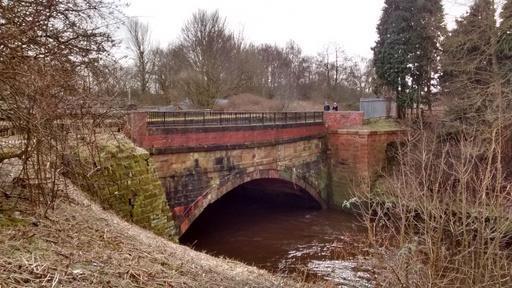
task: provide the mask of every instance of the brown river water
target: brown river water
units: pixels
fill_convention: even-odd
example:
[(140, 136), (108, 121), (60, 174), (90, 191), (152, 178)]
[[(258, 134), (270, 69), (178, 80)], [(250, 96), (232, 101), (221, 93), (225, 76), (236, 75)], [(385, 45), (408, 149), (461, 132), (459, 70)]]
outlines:
[(266, 193), (253, 188), (241, 187), (229, 193), (208, 207), (180, 240), (183, 244), (215, 256), (222, 256), (240, 261), (279, 274), (295, 274), (309, 281), (321, 279), (328, 280), (340, 287), (373, 287), (371, 263), (365, 257), (364, 230), (354, 215), (334, 210), (322, 210), (310, 196), (286, 193)]

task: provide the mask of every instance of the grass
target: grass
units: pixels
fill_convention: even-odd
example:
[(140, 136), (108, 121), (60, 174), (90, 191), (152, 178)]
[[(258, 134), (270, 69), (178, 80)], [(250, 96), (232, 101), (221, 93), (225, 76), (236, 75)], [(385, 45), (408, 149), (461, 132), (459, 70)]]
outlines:
[(0, 229), (6, 229), (11, 227), (24, 226), (28, 225), (30, 223), (25, 219), (18, 218), (12, 215), (9, 215), (4, 212), (6, 214), (0, 214)]
[[(0, 287), (167, 287), (303, 287), (308, 285), (287, 279), (278, 277), (267, 272), (234, 261), (215, 258), (173, 243), (118, 218), (90, 201), (75, 187), (62, 181), (60, 190), (68, 192), (55, 205), (55, 209), (50, 211), (45, 217), (40, 211), (19, 200), (16, 212), (0, 210)], [(1, 196), (0, 202), (14, 201)]]
[(378, 119), (374, 120), (369, 120), (365, 122), (364, 128), (366, 129), (378, 131), (386, 131), (391, 130), (402, 129), (399, 124), (395, 121), (391, 119)]

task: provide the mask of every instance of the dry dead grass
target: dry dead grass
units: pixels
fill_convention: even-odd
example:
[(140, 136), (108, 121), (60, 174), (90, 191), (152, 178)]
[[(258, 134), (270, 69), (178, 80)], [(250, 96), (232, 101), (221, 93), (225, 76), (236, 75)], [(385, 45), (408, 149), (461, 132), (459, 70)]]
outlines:
[(60, 189), (70, 196), (61, 198), (50, 212), (44, 217), (28, 205), (18, 203), (16, 212), (9, 209), (8, 204), (14, 198), (7, 199), (0, 195), (0, 287), (302, 287), (306, 285), (272, 275), (266, 272), (234, 261), (215, 258), (172, 243), (143, 229), (123, 221), (115, 215), (105, 211), (85, 197), (77, 188), (68, 183), (62, 182)]
[(323, 103), (317, 103), (313, 101), (292, 101), (289, 103), (284, 103), (281, 101), (274, 99), (270, 99), (252, 94), (248, 93), (241, 94), (229, 97), (227, 103), (222, 105), (218, 105), (217, 109), (225, 111), (244, 111), (255, 112), (278, 111), (322, 111), (323, 107)]
[(358, 202), (362, 220), (367, 225), (368, 238), (372, 246), (384, 248), (374, 255), (382, 260), (383, 268), (377, 280), (384, 287), (512, 287), (512, 252), (510, 244), (512, 222), (510, 210), (512, 184), (504, 172), (509, 164), (503, 160), (507, 155), (501, 151), (502, 140), (498, 128), (491, 130), (462, 128), (456, 133), (446, 133), (445, 126), (433, 126), (427, 129), (411, 130), (404, 145), (398, 145), (393, 166), (388, 167), (380, 178), (372, 182), (362, 178), (353, 191)]

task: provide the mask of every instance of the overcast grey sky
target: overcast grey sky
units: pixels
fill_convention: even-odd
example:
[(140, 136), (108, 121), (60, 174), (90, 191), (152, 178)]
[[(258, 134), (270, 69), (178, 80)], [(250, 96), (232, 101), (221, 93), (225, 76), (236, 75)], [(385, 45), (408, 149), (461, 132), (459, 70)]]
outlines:
[[(306, 54), (315, 55), (330, 43), (339, 43), (351, 56), (359, 56), (370, 57), (372, 47), (376, 39), (376, 26), (382, 11), (384, 0), (246, 0), (130, 0), (130, 5), (125, 11), (128, 16), (137, 17), (142, 21), (149, 24), (153, 41), (155, 45), (165, 46), (179, 37), (181, 28), (185, 22), (197, 9), (219, 10), (220, 14), (227, 18), (228, 25), (235, 31), (242, 31), (246, 39), (254, 43), (266, 43), (283, 45), (289, 40), (294, 40), (301, 46)], [(467, 8), (467, 0), (443, 0), (448, 24), (450, 25), (456, 17), (464, 13)]]

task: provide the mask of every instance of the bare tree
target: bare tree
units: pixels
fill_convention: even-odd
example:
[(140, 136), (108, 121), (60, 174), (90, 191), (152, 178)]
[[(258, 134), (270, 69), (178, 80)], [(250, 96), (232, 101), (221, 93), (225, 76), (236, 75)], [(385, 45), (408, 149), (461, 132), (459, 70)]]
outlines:
[(158, 88), (159, 92), (167, 96), (172, 86), (174, 70), (174, 66), (172, 62), (172, 58), (170, 54), (170, 49), (166, 49), (156, 48), (153, 52), (155, 59), (155, 68), (153, 72), (155, 82)]
[(128, 38), (129, 47), (133, 55), (135, 63), (135, 77), (137, 80), (140, 92), (143, 96), (147, 92), (152, 68), (151, 42), (150, 37), (150, 33), (148, 25), (134, 18), (130, 18), (127, 22), (126, 26), (127, 28), (129, 39)]
[(238, 92), (246, 83), (248, 79), (242, 68), (244, 59), (243, 57), (243, 49), (244, 45), (241, 37), (229, 31), (226, 25), (226, 20), (221, 17), (217, 11), (210, 13), (199, 9), (185, 25), (182, 29), (182, 36), (181, 43), (184, 49), (188, 64), (190, 68), (182, 79), (181, 86), (184, 94), (196, 105), (200, 107), (211, 107), (216, 99)]
[[(115, 80), (108, 74), (112, 63), (109, 52), (115, 43), (109, 31), (119, 18), (115, 17), (119, 8), (114, 2), (99, 0), (65, 0), (45, 1), (27, 0), (25, 1), (0, 1), (0, 88), (0, 119), (10, 124), (21, 138), (14, 149), (17, 153), (2, 153), (5, 147), (0, 147), (0, 162), (6, 158), (15, 157), (21, 159), (22, 169), (19, 177), (30, 183), (27, 197), (38, 204), (50, 205), (54, 202), (56, 195), (55, 179), (57, 174), (66, 168), (61, 164), (68, 147), (70, 131), (80, 129), (86, 135), (92, 134), (108, 113), (114, 102), (104, 96), (114, 94)], [(1, 183), (0, 190), (5, 186)]]

